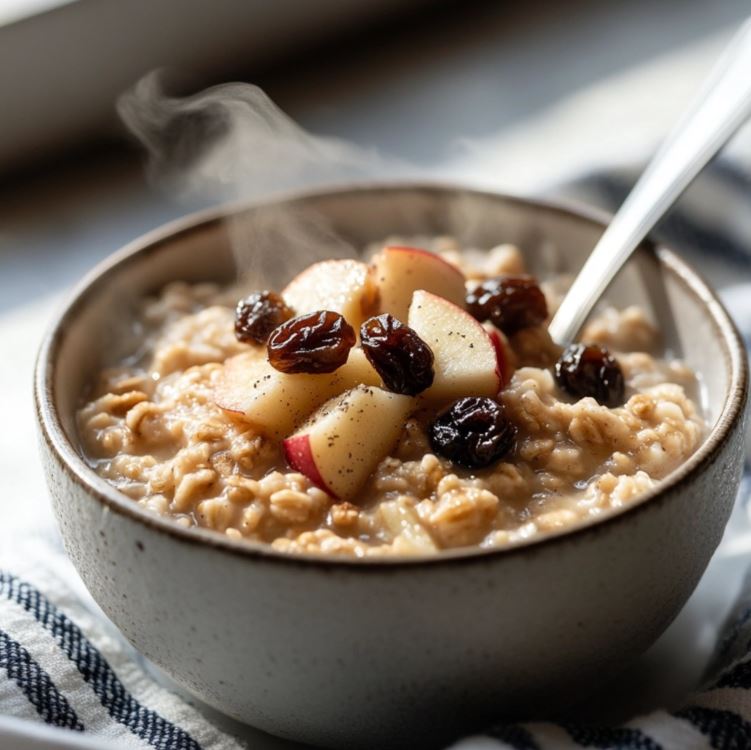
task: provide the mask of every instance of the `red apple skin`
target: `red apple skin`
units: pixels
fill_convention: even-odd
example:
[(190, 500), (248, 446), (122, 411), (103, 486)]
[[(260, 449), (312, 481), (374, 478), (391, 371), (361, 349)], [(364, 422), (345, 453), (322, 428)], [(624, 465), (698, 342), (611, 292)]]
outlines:
[(497, 360), (496, 372), (499, 379), (499, 391), (503, 389), (508, 383), (508, 368), (504, 345), (497, 331), (493, 330), (488, 333), (495, 349)]
[(424, 249), (406, 246), (392, 246), (390, 245), (383, 249), (390, 251), (404, 252), (430, 256), (442, 263), (464, 279), (464, 275), (460, 269), (439, 255)]
[(297, 435), (284, 440), (282, 444), (285, 457), (291, 468), (305, 475), (313, 484), (333, 498), (338, 499), (326, 484), (318, 469), (311, 449), (309, 435)]

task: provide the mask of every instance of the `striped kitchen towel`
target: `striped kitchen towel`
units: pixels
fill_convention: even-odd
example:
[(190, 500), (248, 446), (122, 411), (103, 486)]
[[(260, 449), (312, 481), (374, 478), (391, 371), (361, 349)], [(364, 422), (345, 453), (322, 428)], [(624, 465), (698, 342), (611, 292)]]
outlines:
[[(65, 740), (65, 747), (81, 747), (174, 750), (239, 750), (247, 745), (219, 729), (199, 711), (155, 681), (139, 658), (77, 583), (75, 570), (53, 540), (38, 539), (16, 544), (5, 542), (0, 560), (0, 714), (17, 719), (9, 723), (0, 715), (0, 748), (16, 749), (56, 747)], [(27, 722), (42, 722), (65, 732), (38, 732)], [(93, 744), (78, 742), (88, 736), (96, 739)]]

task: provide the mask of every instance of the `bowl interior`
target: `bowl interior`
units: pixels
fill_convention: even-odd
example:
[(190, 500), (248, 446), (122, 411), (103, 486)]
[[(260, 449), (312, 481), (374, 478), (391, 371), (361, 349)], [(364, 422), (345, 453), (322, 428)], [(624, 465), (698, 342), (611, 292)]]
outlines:
[[(295, 273), (316, 259), (359, 255), (367, 244), (391, 236), (451, 234), (468, 246), (489, 247), (509, 241), (521, 247), (530, 271), (544, 278), (578, 269), (604, 229), (601, 223), (560, 208), (491, 194), (455, 189), (407, 186), (358, 189), (310, 195), (267, 205), (218, 210), (201, 218), (178, 222), (124, 249), (86, 280), (52, 340), (49, 379), (54, 407), (69, 441), (78, 446), (74, 416), (86, 386), (99, 368), (138, 348), (130, 329), (135, 300), (173, 280), (231, 282), (241, 273), (251, 285), (279, 288)], [(605, 297), (616, 306), (642, 305), (661, 330), (666, 352), (683, 359), (700, 375), (703, 406), (710, 425), (715, 425), (726, 404), (733, 376), (732, 327), (709, 291), (668, 251), (641, 248), (622, 270)]]

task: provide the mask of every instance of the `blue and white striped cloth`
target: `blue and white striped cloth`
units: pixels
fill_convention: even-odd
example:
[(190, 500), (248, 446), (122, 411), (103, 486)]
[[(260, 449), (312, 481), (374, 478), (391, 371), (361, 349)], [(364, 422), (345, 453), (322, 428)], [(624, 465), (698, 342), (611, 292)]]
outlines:
[[(66, 731), (39, 736), (51, 744), (28, 744), (28, 748), (55, 747), (66, 739), (76, 748), (82, 736), (92, 736), (96, 748), (137, 748), (161, 750), (234, 750), (245, 746), (212, 724), (201, 713), (155, 681), (142, 662), (83, 591), (69, 584), (77, 579), (62, 551), (52, 549), (45, 540), (37, 540), (13, 549), (20, 562), (0, 567), (0, 713), (22, 720), (40, 722)], [(0, 720), (0, 748), (25, 749), (30, 734), (28, 725)]]

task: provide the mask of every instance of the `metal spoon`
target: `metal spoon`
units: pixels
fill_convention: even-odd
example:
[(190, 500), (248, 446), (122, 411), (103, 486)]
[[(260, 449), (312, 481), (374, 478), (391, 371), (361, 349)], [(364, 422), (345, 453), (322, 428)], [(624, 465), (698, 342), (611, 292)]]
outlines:
[(583, 266), (549, 326), (551, 337), (563, 345), (573, 340), (594, 306), (618, 271), (639, 244), (699, 173), (751, 115), (751, 19), (745, 22), (713, 70), (703, 89), (662, 145), (622, 205)]

